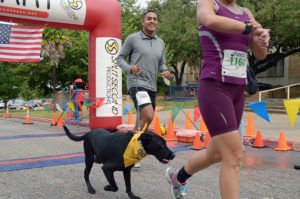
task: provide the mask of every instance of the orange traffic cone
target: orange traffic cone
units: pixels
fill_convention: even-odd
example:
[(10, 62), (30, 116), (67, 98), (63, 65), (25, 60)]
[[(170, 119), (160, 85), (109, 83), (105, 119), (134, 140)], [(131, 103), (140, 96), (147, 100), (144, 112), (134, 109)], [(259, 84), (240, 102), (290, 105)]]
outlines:
[(63, 126), (62, 115), (60, 111), (59, 114), (57, 122), (57, 125), (55, 125), (59, 127)]
[(10, 118), (10, 116), (8, 106), (6, 106), (6, 111), (5, 118)]
[(133, 125), (134, 123), (132, 112), (131, 108), (129, 111), (128, 120), (128, 124), (129, 124)]
[(183, 129), (188, 129), (189, 130), (193, 129), (192, 126), (191, 118), (190, 113), (190, 111), (187, 111), (185, 123), (185, 128)]
[(27, 108), (26, 119), (25, 123), (22, 124), (34, 124), (32, 123), (31, 123), (29, 111), (29, 108), (30, 110), (29, 105)]
[(210, 140), (210, 136), (209, 132), (206, 132), (205, 140), (204, 145), (204, 146), (206, 149)]
[(174, 132), (172, 121), (172, 110), (170, 110), (170, 115), (168, 123), (168, 126), (166, 140), (169, 141), (176, 141), (177, 139)]
[(207, 133), (208, 131), (207, 127), (204, 121), (202, 116), (201, 115), (200, 122), (200, 127), (199, 128), (201, 133)]
[(195, 138), (194, 139), (194, 143), (192, 149), (197, 150), (203, 149), (202, 148), (201, 142), (200, 133), (197, 132)]
[(285, 133), (281, 131), (280, 134), (278, 143), (278, 147), (276, 148), (275, 149), (275, 150), (280, 151), (287, 151), (292, 149), (292, 147), (289, 147), (287, 144), (286, 139), (284, 134)]
[(154, 114), (152, 121), (152, 127), (154, 130), (155, 126), (155, 123), (157, 115), (157, 111), (155, 111)]
[(160, 126), (159, 119), (157, 116), (155, 122), (154, 120), (155, 124), (154, 133), (159, 134), (157, 135), (162, 136), (161, 130)]
[(250, 112), (248, 116), (248, 120), (247, 124), (246, 133), (244, 136), (245, 137), (255, 137), (255, 129), (253, 120), (253, 116), (251, 112)]
[(174, 119), (173, 125), (173, 129), (175, 132), (175, 129), (178, 129), (176, 126), (175, 120)]
[(263, 143), (261, 132), (262, 131), (257, 131), (256, 140), (255, 141), (255, 145), (252, 145), (252, 147), (259, 148), (265, 148), (266, 147)]
[(56, 126), (57, 122), (56, 114), (54, 110), (53, 112), (53, 118), (51, 122), (51, 126)]

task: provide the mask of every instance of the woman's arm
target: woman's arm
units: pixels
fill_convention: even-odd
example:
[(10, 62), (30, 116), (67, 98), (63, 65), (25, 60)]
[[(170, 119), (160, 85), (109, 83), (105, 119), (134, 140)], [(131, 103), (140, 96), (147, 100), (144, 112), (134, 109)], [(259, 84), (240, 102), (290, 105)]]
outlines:
[(244, 32), (246, 28), (246, 24), (242, 22), (236, 20), (221, 16), (216, 15), (215, 10), (216, 7), (212, 0), (199, 0), (197, 7), (197, 22), (199, 26), (203, 25), (215, 31), (227, 33), (233, 32), (237, 32), (242, 33)]
[(250, 47), (252, 51), (254, 56), (258, 59), (261, 60), (265, 59), (265, 58), (267, 54), (267, 49), (269, 45), (270, 36), (269, 34), (270, 30), (268, 29), (263, 29), (261, 25), (256, 21), (253, 15), (249, 9), (245, 8), (242, 9), (248, 14), (248, 15), (250, 19), (250, 24), (252, 28), (251, 34), (251, 38)]

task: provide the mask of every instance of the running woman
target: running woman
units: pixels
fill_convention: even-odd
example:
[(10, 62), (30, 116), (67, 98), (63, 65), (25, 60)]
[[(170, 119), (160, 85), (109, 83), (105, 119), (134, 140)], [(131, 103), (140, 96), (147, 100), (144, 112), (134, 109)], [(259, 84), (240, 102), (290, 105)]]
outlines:
[(182, 199), (186, 193), (186, 180), (199, 171), (206, 168), (215, 163), (222, 162), (219, 178), (219, 185), (222, 199), (238, 199), (240, 194), (239, 185), (239, 168), (242, 162), (243, 154), (242, 144), (238, 130), (242, 115), (244, 106), (244, 91), (247, 80), (246, 68), (248, 63), (247, 56), (248, 45), (256, 58), (261, 60), (266, 57), (270, 37), (269, 33), (270, 29), (263, 29), (261, 25), (255, 21), (254, 17), (249, 9), (238, 6), (234, 0), (199, 0), (197, 7), (197, 20), (199, 27), (199, 34), (203, 52), (204, 62), (198, 87), (198, 102), (203, 118), (212, 137), (207, 149), (196, 152), (190, 157), (188, 161), (179, 171), (174, 168), (167, 168), (166, 173), (167, 178), (171, 186), (171, 194), (174, 199)]

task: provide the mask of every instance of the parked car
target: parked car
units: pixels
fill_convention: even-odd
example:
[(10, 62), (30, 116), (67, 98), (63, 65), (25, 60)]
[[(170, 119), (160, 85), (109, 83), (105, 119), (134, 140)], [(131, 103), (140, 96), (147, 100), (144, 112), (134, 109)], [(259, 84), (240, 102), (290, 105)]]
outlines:
[(13, 99), (15, 100), (10, 100), (9, 99), (8, 104), (10, 108), (11, 109), (20, 110), (25, 109), (27, 105), (26, 106), (26, 102), (21, 99)]
[(3, 101), (0, 101), (0, 109), (5, 109), (5, 105)]

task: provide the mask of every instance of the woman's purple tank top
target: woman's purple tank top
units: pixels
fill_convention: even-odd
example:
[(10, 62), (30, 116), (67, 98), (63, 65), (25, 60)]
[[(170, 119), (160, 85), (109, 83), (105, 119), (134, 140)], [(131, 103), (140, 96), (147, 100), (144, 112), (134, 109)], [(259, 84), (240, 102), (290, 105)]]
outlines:
[[(223, 57), (224, 55), (224, 49), (235, 50), (241, 51), (247, 53), (247, 48), (249, 43), (251, 39), (251, 35), (245, 35), (241, 33), (223, 33), (214, 31), (204, 26), (199, 26), (199, 32), (200, 40), (204, 59), (203, 66), (200, 79), (205, 79), (209, 78), (217, 80), (223, 82), (235, 84), (245, 85), (247, 81), (246, 78), (240, 78), (228, 76), (221, 75)], [(249, 20), (248, 15), (241, 9), (243, 8), (237, 7), (242, 11), (239, 13), (235, 13), (230, 10), (217, 0), (213, 0), (217, 7), (216, 15), (222, 16), (241, 21)]]

